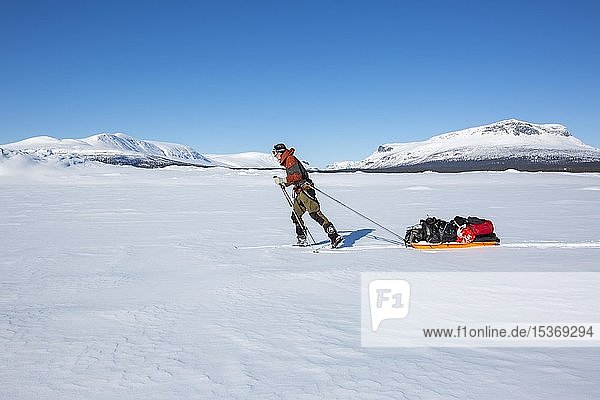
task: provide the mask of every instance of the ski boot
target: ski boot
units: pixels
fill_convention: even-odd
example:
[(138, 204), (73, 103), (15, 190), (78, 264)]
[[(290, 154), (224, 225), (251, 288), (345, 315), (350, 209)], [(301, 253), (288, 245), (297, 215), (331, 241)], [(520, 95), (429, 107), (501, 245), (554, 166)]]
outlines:
[(303, 247), (305, 247), (309, 246), (306, 236), (297, 236), (297, 244), (296, 242), (295, 246)]
[(343, 237), (338, 234), (335, 228), (331, 223), (326, 229), (327, 234), (331, 242), (331, 248), (335, 248), (340, 245), (340, 244), (343, 240)]

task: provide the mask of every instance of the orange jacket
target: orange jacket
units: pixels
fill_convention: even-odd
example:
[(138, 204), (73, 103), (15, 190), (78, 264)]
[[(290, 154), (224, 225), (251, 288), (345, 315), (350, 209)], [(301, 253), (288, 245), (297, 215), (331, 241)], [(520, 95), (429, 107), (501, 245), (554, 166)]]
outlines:
[(295, 148), (289, 148), (283, 153), (281, 157), (280, 164), (286, 168), (286, 186), (294, 185), (297, 190), (306, 182), (312, 183), (309, 178), (308, 174), (306, 170), (297, 157), (294, 156)]

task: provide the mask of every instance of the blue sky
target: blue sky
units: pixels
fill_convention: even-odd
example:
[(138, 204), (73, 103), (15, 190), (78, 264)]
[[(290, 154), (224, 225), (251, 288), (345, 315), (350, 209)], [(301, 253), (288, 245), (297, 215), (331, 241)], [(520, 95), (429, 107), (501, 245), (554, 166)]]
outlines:
[(58, 137), (83, 137), (102, 132), (122, 132), (141, 138), (185, 143), (204, 153), (267, 151), (279, 140), (296, 147), (301, 156), (319, 166), (336, 160), (365, 158), (381, 143), (421, 140), (440, 133), (512, 118), (542, 123), (563, 123), (584, 142), (600, 147), (600, 3), (593, 1), (255, 1), (0, 1), (0, 144), (43, 134)]

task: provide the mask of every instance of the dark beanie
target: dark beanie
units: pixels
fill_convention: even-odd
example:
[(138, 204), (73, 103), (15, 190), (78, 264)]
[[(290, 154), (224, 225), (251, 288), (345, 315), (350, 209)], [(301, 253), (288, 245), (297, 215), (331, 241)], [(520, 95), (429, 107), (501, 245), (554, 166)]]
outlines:
[(282, 153), (286, 151), (287, 149), (286, 145), (282, 143), (277, 143), (279, 144), (274, 145), (274, 151), (280, 153)]

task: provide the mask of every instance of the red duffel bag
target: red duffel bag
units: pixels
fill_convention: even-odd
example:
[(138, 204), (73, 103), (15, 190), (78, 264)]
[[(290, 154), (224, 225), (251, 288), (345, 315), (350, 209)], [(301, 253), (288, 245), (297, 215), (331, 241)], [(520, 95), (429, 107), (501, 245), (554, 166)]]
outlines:
[(476, 224), (469, 224), (470, 227), (475, 235), (476, 236), (491, 235), (494, 231), (494, 227), (491, 221), (489, 220), (484, 220), (483, 222)]

